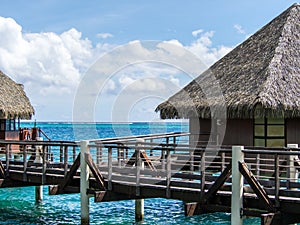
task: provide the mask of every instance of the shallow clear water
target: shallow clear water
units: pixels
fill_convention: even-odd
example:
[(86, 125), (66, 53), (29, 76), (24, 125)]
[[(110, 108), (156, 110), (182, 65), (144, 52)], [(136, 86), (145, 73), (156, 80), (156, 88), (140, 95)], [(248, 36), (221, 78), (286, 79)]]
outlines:
[[(35, 191), (34, 187), (0, 189), (0, 224), (74, 224), (80, 224), (80, 199), (79, 194), (50, 196), (48, 194), (48, 187), (44, 186), (44, 198), (42, 203), (35, 203)], [(121, 136), (137, 135), (153, 133), (188, 131), (188, 123), (150, 123), (114, 124), (81, 124), (61, 123), (39, 123), (38, 126), (53, 140), (75, 140)], [(183, 205), (182, 201), (161, 199), (145, 199), (145, 221), (137, 224), (149, 225), (158, 224), (215, 224), (217, 225), (230, 224), (230, 214), (221, 213), (207, 214), (190, 217), (184, 217)], [(90, 200), (90, 216), (91, 224), (135, 224), (134, 211), (134, 201), (127, 201), (96, 203), (93, 202), (93, 197)], [(244, 221), (244, 224), (249, 225), (260, 224), (260, 220), (256, 218), (249, 218)], [(34, 124), (26, 123), (22, 123), (22, 127), (32, 127)]]

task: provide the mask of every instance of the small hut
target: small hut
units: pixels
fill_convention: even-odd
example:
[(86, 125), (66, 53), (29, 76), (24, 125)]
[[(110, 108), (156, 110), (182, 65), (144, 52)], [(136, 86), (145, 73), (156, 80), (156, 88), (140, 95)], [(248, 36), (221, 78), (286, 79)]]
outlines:
[[(191, 136), (201, 141), (208, 141), (208, 137), (213, 135), (217, 138), (222, 129), (220, 125), (225, 123), (226, 127), (223, 141), (219, 144), (228, 145), (265, 146), (269, 147), (278, 146), (284, 146), (288, 143), (295, 143), (300, 144), (300, 4), (294, 4), (289, 8), (214, 64), (206, 71), (173, 96), (158, 106), (156, 110), (160, 112), (160, 118), (189, 118)], [(217, 108), (221, 110), (225, 108), (225, 118), (218, 118)], [(219, 87), (221, 91), (217, 92), (214, 87)], [(210, 78), (214, 76), (215, 80)]]
[(18, 84), (10, 78), (0, 71), (0, 131), (0, 139), (9, 140), (20, 140), (19, 128), (20, 124), (20, 119), (30, 119), (34, 113), (34, 109), (24, 91), (22, 84)]

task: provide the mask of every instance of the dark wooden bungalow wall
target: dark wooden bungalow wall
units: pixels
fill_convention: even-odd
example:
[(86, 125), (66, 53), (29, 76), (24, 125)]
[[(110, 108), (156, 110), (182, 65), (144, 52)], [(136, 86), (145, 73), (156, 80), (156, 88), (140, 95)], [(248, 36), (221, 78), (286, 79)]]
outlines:
[[(254, 136), (253, 135), (253, 119), (228, 119), (226, 122), (226, 129), (222, 145), (237, 145), (252, 146), (254, 145), (253, 140)], [(220, 128), (217, 124), (217, 120), (212, 123), (210, 119), (190, 118), (190, 124), (189, 122), (190, 128), (191, 138), (192, 142), (197, 141), (204, 143), (208, 143), (211, 131), (215, 134), (220, 132)], [(300, 119), (286, 119), (285, 124), (286, 122), (286, 144), (298, 144), (300, 147)], [(212, 138), (215, 140), (215, 136), (213, 134)]]
[[(226, 122), (226, 129), (225, 134), (223, 140), (221, 144), (224, 145), (238, 145), (253, 146), (253, 121), (250, 119), (228, 119)], [(224, 123), (226, 121), (218, 121), (214, 120), (213, 122), (209, 119), (190, 118), (190, 130), (192, 142), (193, 141), (197, 140), (204, 143), (208, 141), (210, 137), (210, 133), (213, 132), (212, 139), (210, 139), (216, 141), (216, 134), (220, 134), (220, 128), (223, 127), (216, 124)], [(222, 141), (221, 135), (219, 135), (218, 139), (220, 143), (221, 139)]]

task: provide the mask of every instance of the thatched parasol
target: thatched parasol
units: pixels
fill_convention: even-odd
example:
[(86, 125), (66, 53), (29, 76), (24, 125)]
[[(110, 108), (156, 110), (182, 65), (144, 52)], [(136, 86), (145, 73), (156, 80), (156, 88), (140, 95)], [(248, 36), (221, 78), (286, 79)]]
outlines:
[[(300, 117), (300, 4), (294, 4), (289, 8), (242, 43), (213, 65), (206, 71), (180, 91), (157, 107), (155, 111), (160, 111), (161, 118), (189, 118), (195, 116), (202, 118), (211, 118), (211, 107), (220, 107), (223, 103), (227, 108), (227, 118), (253, 118), (254, 116), (281, 117)], [(218, 84), (223, 93), (223, 97), (215, 95), (207, 98), (202, 87), (209, 89), (214, 93), (213, 86)], [(210, 78), (213, 74), (217, 81), (213, 83)], [(191, 109), (195, 108), (196, 113)]]
[(34, 109), (31, 104), (23, 89), (23, 85), (17, 83), (0, 71), (0, 119), (17, 119), (15, 118), (24, 119), (30, 119), (31, 117), (34, 113)]

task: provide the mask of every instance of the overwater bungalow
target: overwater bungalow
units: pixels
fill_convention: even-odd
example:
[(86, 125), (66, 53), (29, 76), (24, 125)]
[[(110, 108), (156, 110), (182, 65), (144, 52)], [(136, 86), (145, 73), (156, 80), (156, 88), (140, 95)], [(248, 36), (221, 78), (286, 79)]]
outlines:
[[(160, 112), (160, 117), (164, 119), (189, 118), (191, 136), (193, 140), (207, 141), (210, 136), (225, 145), (263, 146), (267, 147), (284, 146), (289, 143), (300, 144), (300, 23), (300, 4), (294, 4), (289, 8), (239, 45), (173, 96), (158, 106), (156, 110)], [(224, 138), (219, 136), (224, 129)]]
[(2, 72), (0, 71), (0, 106), (0, 140), (22, 140), (30, 138), (30, 131), (25, 129), (20, 129), (20, 119), (30, 119), (35, 112), (33, 107), (30, 102), (29, 98), (27, 97), (22, 84), (18, 84)]

